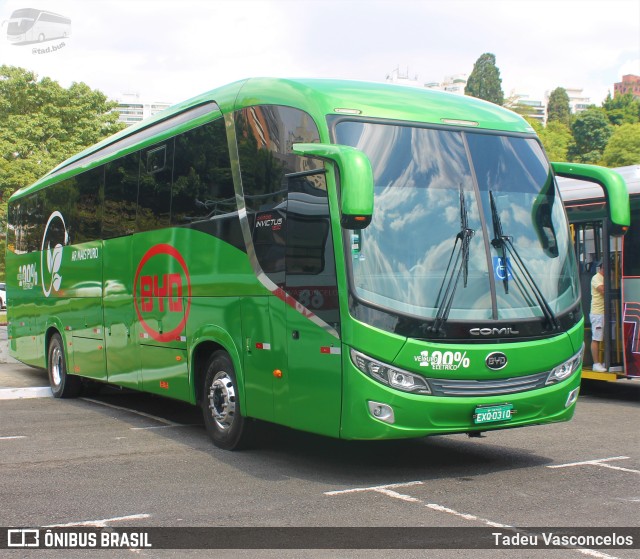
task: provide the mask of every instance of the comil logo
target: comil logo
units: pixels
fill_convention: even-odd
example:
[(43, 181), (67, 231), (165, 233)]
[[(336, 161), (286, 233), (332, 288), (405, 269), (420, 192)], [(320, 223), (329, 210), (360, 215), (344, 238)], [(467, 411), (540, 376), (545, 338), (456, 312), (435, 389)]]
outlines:
[(146, 334), (156, 341), (165, 342), (180, 340), (189, 314), (191, 302), (191, 284), (188, 269), (184, 259), (178, 250), (167, 244), (158, 244), (149, 249), (140, 261), (135, 275), (133, 291), (136, 313)]
[(69, 238), (65, 222), (62, 214), (58, 211), (54, 211), (50, 216), (47, 222), (44, 233), (41, 248), (41, 271), (42, 287), (45, 297), (49, 297), (52, 293), (60, 290), (62, 282), (62, 276), (60, 272), (62, 261), (64, 247), (68, 244)]

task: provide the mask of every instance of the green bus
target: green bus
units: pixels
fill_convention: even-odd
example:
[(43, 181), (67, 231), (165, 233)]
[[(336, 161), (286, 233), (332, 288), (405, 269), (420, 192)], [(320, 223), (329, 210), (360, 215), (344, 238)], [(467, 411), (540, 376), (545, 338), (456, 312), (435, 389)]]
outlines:
[(590, 283), (598, 264), (602, 264), (604, 279), (604, 310), (603, 339), (598, 348), (599, 355), (596, 362), (605, 366), (594, 370), (592, 352), (586, 351), (582, 377), (594, 380), (615, 381), (621, 379), (640, 379), (640, 164), (613, 169), (624, 179), (630, 199), (631, 213), (631, 223), (625, 235), (621, 237), (617, 228), (613, 226), (608, 218), (608, 197), (599, 185), (575, 179), (563, 178), (558, 180), (559, 187), (571, 226), (575, 247), (582, 290), (583, 309), (585, 316), (585, 346), (589, 347), (591, 340), (591, 325), (588, 320), (591, 301)]
[[(7, 253), (9, 339), (11, 354), (24, 363), (48, 369), (54, 397), (78, 396), (86, 382), (98, 381), (179, 399), (201, 406), (207, 429), (217, 447), (232, 449), (247, 445), (255, 419), (343, 439), (409, 438), (437, 434), (478, 432), (571, 419), (578, 394), (583, 350), (583, 321), (578, 274), (568, 224), (553, 173), (569, 173), (563, 166), (549, 163), (530, 125), (514, 113), (476, 99), (394, 85), (311, 79), (289, 80), (258, 78), (227, 85), (171, 108), (76, 155), (10, 198)], [(609, 192), (611, 216), (621, 226), (628, 225), (628, 198), (616, 188), (616, 175), (600, 174)], [(588, 166), (578, 172), (589, 179)]]

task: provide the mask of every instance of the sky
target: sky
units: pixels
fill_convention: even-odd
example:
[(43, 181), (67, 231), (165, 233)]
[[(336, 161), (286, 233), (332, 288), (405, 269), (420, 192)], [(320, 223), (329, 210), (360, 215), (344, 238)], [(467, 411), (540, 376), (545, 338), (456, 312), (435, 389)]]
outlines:
[(598, 106), (625, 74), (640, 75), (640, 0), (159, 0), (0, 0), (0, 22), (6, 21), (17, 8), (43, 8), (71, 18), (72, 37), (37, 44), (13, 45), (7, 41), (5, 22), (0, 29), (0, 64), (19, 66), (54, 79), (67, 88), (72, 82), (83, 82), (115, 99), (126, 93), (138, 93), (143, 100), (176, 103), (227, 83), (252, 76), (337, 78), (382, 82), (395, 70), (424, 82), (441, 82), (447, 75), (471, 73), (475, 62), (485, 51), (495, 54), (505, 96), (520, 92), (541, 101), (545, 93), (558, 87), (579, 88)]

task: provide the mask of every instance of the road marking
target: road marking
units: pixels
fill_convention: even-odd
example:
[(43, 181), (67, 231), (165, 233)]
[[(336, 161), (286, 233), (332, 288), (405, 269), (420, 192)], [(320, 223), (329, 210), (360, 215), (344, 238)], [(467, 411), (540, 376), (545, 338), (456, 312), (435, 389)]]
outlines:
[(47, 387), (30, 387), (18, 388), (0, 389), (0, 400), (7, 400), (24, 399), (52, 397), (51, 387), (45, 386)]
[(80, 521), (62, 524), (55, 524), (44, 526), (42, 528), (59, 528), (83, 526), (90, 527), (96, 527), (105, 528), (109, 522), (119, 522), (131, 520), (147, 519), (151, 517), (151, 514), (139, 514), (96, 520)]
[(462, 513), (444, 506), (432, 503), (429, 503), (424, 506), (432, 510), (445, 513), (468, 520), (476, 521), (490, 527), (493, 527), (509, 529), (518, 532), (517, 528), (511, 525), (496, 522), (467, 513)]
[[(431, 510), (448, 514), (463, 519), (481, 523), (489, 527), (502, 528), (517, 533), (522, 533), (527, 534), (527, 532), (511, 525), (500, 523), (474, 515), (457, 511), (453, 509), (434, 503), (426, 503), (422, 500), (411, 496), (399, 493), (389, 488), (422, 485), (421, 481), (410, 482), (367, 487), (355, 488), (344, 490), (337, 490), (325, 492), (324, 495), (331, 496), (369, 491), (383, 494), (406, 502), (410, 502), (420, 504)], [(585, 548), (566, 548), (579, 553), (599, 559), (620, 559), (616, 557), (596, 550)]]
[[(385, 494), (389, 494), (389, 489), (393, 488), (411, 486), (417, 485), (421, 485), (424, 483), (421, 481), (414, 481), (410, 482), (391, 484), (361, 488), (355, 488), (343, 490), (339, 490), (326, 492), (324, 494), (329, 496), (352, 493), (369, 491), (380, 492)], [(413, 500), (412, 496), (409, 498)]]
[(592, 465), (604, 468), (627, 472), (630, 473), (640, 474), (640, 470), (631, 469), (613, 465), (606, 463), (612, 461), (629, 459), (629, 456), (619, 456), (615, 457), (583, 461), (557, 465), (547, 466), (547, 468), (554, 469), (573, 467), (588, 465)]
[(24, 439), (28, 437), (24, 436), (0, 436), (0, 440), (7, 440)]
[(159, 422), (165, 424), (166, 426), (179, 427), (183, 425), (160, 417), (158, 417), (147, 413), (116, 405), (107, 403), (97, 400), (89, 398), (80, 398), (83, 400), (97, 404), (107, 407), (124, 411), (139, 415)]
[(133, 427), (129, 430), (147, 430), (166, 429), (180, 427), (188, 427), (197, 426), (200, 424), (183, 424), (173, 423), (175, 424), (163, 425), (159, 426), (139, 427)]

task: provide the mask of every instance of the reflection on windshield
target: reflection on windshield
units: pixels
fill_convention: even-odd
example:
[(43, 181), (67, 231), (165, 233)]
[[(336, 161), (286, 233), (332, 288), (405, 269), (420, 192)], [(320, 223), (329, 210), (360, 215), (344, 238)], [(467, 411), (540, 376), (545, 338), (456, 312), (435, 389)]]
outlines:
[[(493, 237), (490, 192), (502, 227), (552, 312), (556, 314), (576, 303), (578, 292), (573, 278), (575, 266), (563, 210), (550, 175), (548, 164), (537, 142), (530, 139), (461, 131), (438, 130), (361, 122), (341, 122), (336, 126), (337, 142), (357, 147), (369, 156), (374, 171), (375, 189), (374, 215), (371, 225), (362, 231), (352, 233), (352, 278), (358, 300), (402, 314), (430, 320), (531, 318), (545, 315), (529, 283), (518, 277), (522, 269), (514, 266), (504, 247), (490, 244)], [(451, 250), (459, 240), (461, 251), (456, 254)], [(442, 295), (448, 288), (449, 297)]]

